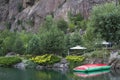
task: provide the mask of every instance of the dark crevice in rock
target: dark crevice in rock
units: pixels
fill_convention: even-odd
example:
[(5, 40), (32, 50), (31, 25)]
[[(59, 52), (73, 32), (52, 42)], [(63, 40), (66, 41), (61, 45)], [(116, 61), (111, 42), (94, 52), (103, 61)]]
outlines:
[(65, 1), (59, 5), (58, 8), (60, 8), (65, 4), (67, 0), (63, 0)]
[(27, 5), (32, 6), (34, 5), (35, 1), (36, 0), (28, 0), (30, 1), (26, 2)]
[(5, 0), (5, 3), (8, 4), (9, 2), (9, 0)]

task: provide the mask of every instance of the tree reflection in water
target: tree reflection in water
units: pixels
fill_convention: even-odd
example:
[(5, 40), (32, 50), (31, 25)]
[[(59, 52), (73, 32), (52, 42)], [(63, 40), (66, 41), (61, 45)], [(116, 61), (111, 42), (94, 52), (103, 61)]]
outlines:
[(85, 78), (74, 75), (73, 71), (71, 71), (73, 70), (69, 71), (61, 70), (63, 71), (59, 70), (38, 70), (40, 71), (31, 69), (24, 70), (21, 70), (8, 68), (0, 68), (0, 80), (120, 80), (120, 70), (113, 70), (109, 73), (103, 74), (97, 76), (87, 77)]

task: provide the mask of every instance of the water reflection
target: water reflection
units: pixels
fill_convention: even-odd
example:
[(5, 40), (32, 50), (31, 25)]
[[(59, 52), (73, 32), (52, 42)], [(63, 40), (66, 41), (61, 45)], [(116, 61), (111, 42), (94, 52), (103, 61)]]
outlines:
[(95, 77), (99, 76), (103, 74), (106, 74), (110, 72), (110, 70), (100, 70), (102, 71), (98, 71), (86, 72), (74, 72), (74, 76), (75, 75), (79, 77), (85, 77), (83, 78), (91, 77)]
[(66, 74), (64, 74), (58, 71), (50, 70), (43, 70), (39, 71), (30, 69), (28, 70), (22, 70), (14, 69), (4, 68), (0, 68), (0, 80), (67, 80)]
[(82, 75), (79, 73), (73, 73), (73, 71), (68, 71), (62, 70), (64, 71), (56, 70), (43, 70), (39, 71), (30, 69), (28, 70), (22, 70), (14, 69), (4, 68), (0, 68), (0, 80), (120, 80), (120, 75), (119, 77), (120, 73), (120, 70), (115, 70), (110, 72), (108, 71), (98, 72), (96, 73), (82, 74), (88, 77), (85, 78), (80, 76)]
[(108, 75), (111, 76), (110, 80), (120, 80), (120, 69), (113, 69), (115, 70), (111, 70), (111, 74)]

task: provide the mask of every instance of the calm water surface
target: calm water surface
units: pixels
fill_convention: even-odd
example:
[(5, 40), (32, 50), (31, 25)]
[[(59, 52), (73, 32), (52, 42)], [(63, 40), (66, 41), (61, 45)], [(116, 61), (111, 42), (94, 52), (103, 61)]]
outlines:
[(63, 70), (64, 71), (49, 70), (43, 70), (39, 71), (30, 69), (26, 70), (11, 69), (9, 68), (0, 68), (0, 80), (120, 80), (120, 70), (116, 70), (109, 72), (110, 71), (96, 72), (84, 74), (82, 73), (83, 74), (79, 73), (75, 73), (71, 71), (67, 71), (67, 72)]

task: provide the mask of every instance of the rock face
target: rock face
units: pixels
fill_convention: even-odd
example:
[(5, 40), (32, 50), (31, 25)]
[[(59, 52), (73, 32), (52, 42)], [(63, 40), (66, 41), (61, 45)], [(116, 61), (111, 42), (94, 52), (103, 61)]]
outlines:
[(20, 69), (25, 69), (25, 65), (22, 61), (21, 63), (16, 64), (12, 67)]
[(10, 52), (6, 54), (5, 57), (13, 57), (18, 55), (14, 52)]
[[(57, 9), (65, 0), (42, 0), (38, 1), (35, 5), (31, 6), (29, 6), (26, 8), (20, 13), (16, 16), (16, 20), (15, 21), (12, 25), (11, 31), (12, 29), (12, 31), (16, 29), (18, 30), (25, 29), (29, 31), (33, 30), (36, 31), (37, 31), (39, 26), (40, 26), (41, 22), (43, 22), (45, 17), (49, 14), (54, 15), (54, 13)], [(20, 27), (19, 28), (19, 29), (16, 28)]]
[(58, 9), (55, 13), (55, 18), (60, 18), (61, 17), (65, 19), (66, 21), (67, 17), (69, 11), (70, 12), (73, 14), (78, 14), (80, 13), (85, 17), (83, 18), (87, 19), (90, 13), (90, 11), (92, 8), (94, 6), (98, 4), (104, 4), (102, 3), (113, 1), (111, 0), (67, 0), (66, 3), (63, 4), (60, 8), (61, 9)]
[(57, 63), (53, 65), (53, 68), (57, 68), (68, 69), (68, 63), (66, 59), (62, 59), (61, 62)]
[(67, 22), (68, 18), (68, 12), (71, 12), (72, 14), (76, 14), (80, 13), (87, 19), (90, 14), (90, 11), (94, 5), (99, 4), (100, 4), (111, 1), (113, 0), (0, 0), (0, 29), (4, 29), (7, 28), (11, 30), (12, 31), (18, 30), (19, 31), (23, 30), (23, 29), (27, 31), (32, 31), (36, 32), (38, 29), (40, 25), (44, 20), (46, 16), (46, 15), (50, 14), (54, 16), (55, 20), (56, 19), (64, 18)]
[(39, 65), (36, 66), (36, 69), (39, 70), (47, 69), (51, 69), (64, 72), (68, 70), (69, 66), (69, 64), (67, 60), (63, 58), (62, 60), (61, 58), (61, 61), (52, 65), (43, 66)]

